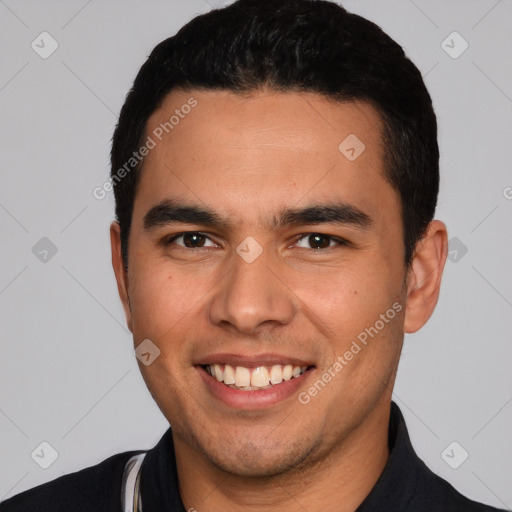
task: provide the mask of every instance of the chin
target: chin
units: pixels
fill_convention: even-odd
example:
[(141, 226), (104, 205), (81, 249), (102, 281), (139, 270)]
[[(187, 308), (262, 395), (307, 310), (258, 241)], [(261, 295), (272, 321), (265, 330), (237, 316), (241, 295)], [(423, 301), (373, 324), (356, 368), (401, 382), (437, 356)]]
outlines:
[(279, 445), (275, 447), (263, 446), (257, 446), (247, 441), (237, 449), (232, 451), (226, 456), (225, 452), (221, 457), (219, 453), (205, 453), (205, 456), (209, 459), (212, 464), (226, 473), (240, 477), (251, 478), (268, 478), (287, 473), (297, 468), (302, 465), (308, 454), (304, 447)]

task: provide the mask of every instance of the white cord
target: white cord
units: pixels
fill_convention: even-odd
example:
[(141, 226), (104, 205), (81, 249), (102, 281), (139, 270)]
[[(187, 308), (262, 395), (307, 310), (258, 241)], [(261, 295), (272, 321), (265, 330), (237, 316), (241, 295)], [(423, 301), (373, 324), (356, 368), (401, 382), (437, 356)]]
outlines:
[(147, 452), (144, 452), (133, 456), (127, 461), (123, 477), (122, 488), (122, 508), (123, 512), (135, 512), (134, 507), (135, 487), (142, 462)]

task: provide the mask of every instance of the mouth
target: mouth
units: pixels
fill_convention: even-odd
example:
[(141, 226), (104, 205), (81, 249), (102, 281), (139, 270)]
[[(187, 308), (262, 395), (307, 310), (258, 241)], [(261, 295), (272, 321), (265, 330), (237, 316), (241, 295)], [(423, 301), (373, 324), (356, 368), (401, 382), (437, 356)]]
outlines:
[(270, 389), (293, 379), (298, 379), (306, 372), (314, 368), (312, 365), (276, 364), (267, 366), (265, 365), (248, 367), (244, 366), (214, 363), (210, 364), (200, 365), (204, 371), (218, 382), (232, 389), (242, 391), (256, 391)]
[(316, 370), (316, 366), (307, 361), (285, 356), (279, 356), (274, 354), (242, 355), (224, 353), (211, 355), (194, 363), (208, 395), (232, 410), (235, 409), (239, 411), (261, 410), (275, 406), (293, 398), (300, 389), (306, 386)]

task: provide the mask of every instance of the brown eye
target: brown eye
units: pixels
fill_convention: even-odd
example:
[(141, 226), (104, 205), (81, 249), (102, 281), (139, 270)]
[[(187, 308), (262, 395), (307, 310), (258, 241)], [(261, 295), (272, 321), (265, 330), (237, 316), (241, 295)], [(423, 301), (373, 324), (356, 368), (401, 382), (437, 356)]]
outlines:
[[(204, 247), (214, 247), (215, 245), (209, 238), (208, 236), (202, 233), (198, 232), (182, 232), (171, 237), (165, 241), (165, 245), (168, 246), (175, 244), (179, 246), (191, 249), (196, 249)], [(206, 243), (209, 242), (209, 245)]]
[(204, 246), (204, 245), (206, 238), (205, 236), (199, 233), (190, 232), (192, 233), (187, 233), (183, 234), (183, 241), (185, 246), (191, 248), (201, 247)]
[(317, 249), (324, 249), (329, 247), (331, 242), (331, 238), (329, 236), (320, 234), (312, 234), (308, 236), (308, 241), (311, 247)]
[(340, 245), (343, 240), (335, 241), (332, 236), (320, 233), (311, 233), (301, 236), (297, 243), (299, 247), (319, 250), (324, 249), (331, 247), (337, 243)]

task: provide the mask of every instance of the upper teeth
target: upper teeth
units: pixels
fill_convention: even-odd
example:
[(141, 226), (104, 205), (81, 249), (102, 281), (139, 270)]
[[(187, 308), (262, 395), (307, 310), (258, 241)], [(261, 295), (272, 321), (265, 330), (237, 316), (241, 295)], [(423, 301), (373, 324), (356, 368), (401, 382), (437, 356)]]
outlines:
[(274, 365), (270, 367), (264, 366), (259, 366), (252, 369), (240, 366), (212, 364), (206, 366), (206, 371), (220, 382), (224, 382), (224, 384), (239, 387), (243, 387), (262, 388), (289, 380), (293, 377), (297, 377), (306, 370), (307, 366), (279, 365)]

